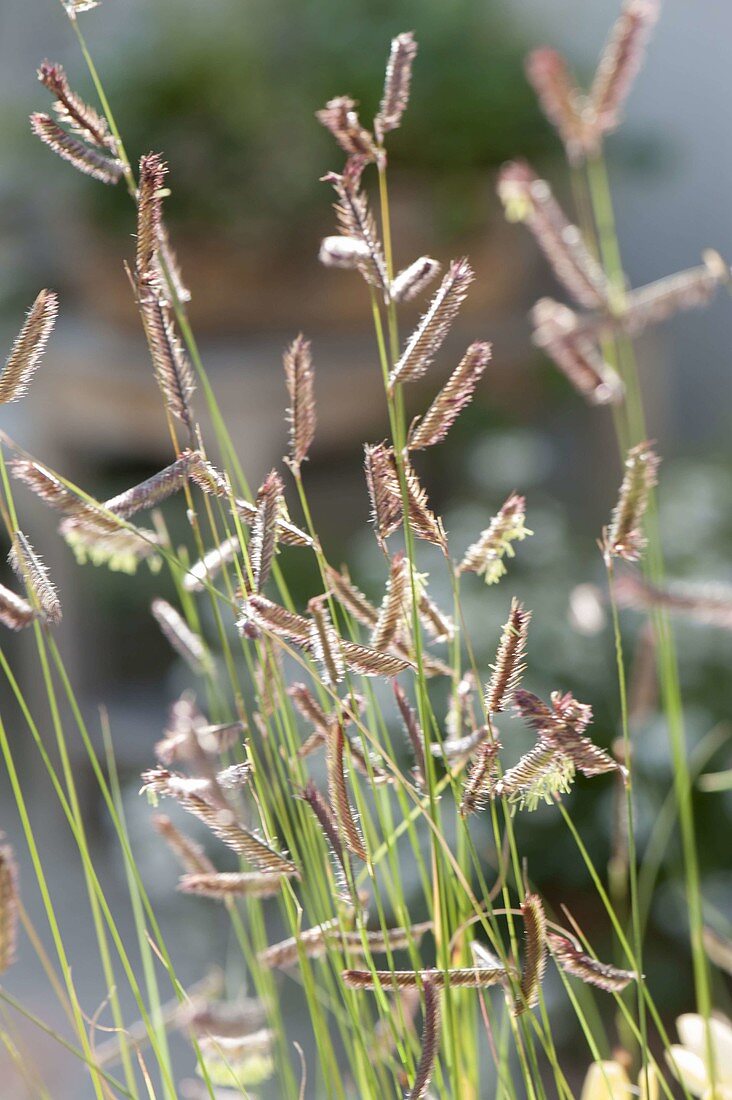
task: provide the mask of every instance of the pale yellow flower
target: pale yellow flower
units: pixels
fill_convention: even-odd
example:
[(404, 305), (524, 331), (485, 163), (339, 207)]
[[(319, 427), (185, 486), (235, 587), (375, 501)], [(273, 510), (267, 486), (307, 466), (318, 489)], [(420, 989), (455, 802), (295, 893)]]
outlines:
[[(643, 1072), (639, 1075), (637, 1087), (633, 1086), (624, 1067), (617, 1061), (596, 1062), (590, 1066), (584, 1082), (580, 1100), (629, 1100), (640, 1096), (641, 1100), (658, 1100), (659, 1090), (657, 1072), (650, 1066), (647, 1074)], [(646, 1076), (648, 1081), (648, 1090), (646, 1090)]]
[(707, 1050), (704, 1019), (700, 1015), (689, 1013), (677, 1018), (677, 1029), (681, 1043), (670, 1047), (667, 1053), (667, 1060), (672, 1070), (691, 1094), (709, 1100), (732, 1100), (732, 1023), (725, 1017), (717, 1016), (710, 1019), (710, 1035), (716, 1074), (716, 1089), (713, 1095), (711, 1084), (711, 1075), (707, 1061)]

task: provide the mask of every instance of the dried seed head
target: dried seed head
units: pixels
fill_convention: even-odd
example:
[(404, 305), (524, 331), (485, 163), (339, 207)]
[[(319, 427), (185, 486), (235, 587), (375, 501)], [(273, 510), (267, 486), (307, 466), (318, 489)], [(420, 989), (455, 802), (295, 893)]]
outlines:
[(408, 511), (407, 520), (415, 537), (426, 541), (442, 549), (443, 553), (447, 554), (447, 536), (441, 519), (432, 512), (428, 505), (428, 500), (426, 491), (422, 486), (414, 469), (406, 458), (404, 464)]
[(17, 867), (12, 849), (9, 845), (3, 843), (0, 847), (0, 974), (4, 973), (14, 962), (16, 949), (18, 920), (18, 904), (19, 896)]
[(424, 588), (419, 597), (419, 604), (418, 608), (421, 621), (426, 630), (435, 642), (448, 642), (453, 640), (456, 634), (456, 627), (452, 618), (441, 610), (432, 600)]
[(325, 266), (346, 269), (359, 269), (364, 261), (368, 262), (370, 254), (367, 246), (363, 240), (346, 236), (329, 236), (322, 240), (319, 253), (319, 260)]
[(144, 294), (146, 289), (153, 281), (157, 282), (157, 271), (155, 263), (162, 231), (162, 199), (168, 167), (159, 154), (150, 153), (140, 158), (137, 200), (137, 233), (135, 275), (139, 294)]
[(344, 885), (347, 881), (350, 859), (342, 841), (336, 818), (330, 805), (323, 797), (314, 783), (311, 779), (300, 793), (300, 797), (308, 804), (318, 822), (335, 859), (337, 860), (340, 880)]
[(539, 178), (526, 161), (516, 161), (504, 165), (500, 172), (497, 187), (499, 197), (504, 204), (507, 220), (525, 222), (552, 268), (557, 279), (577, 302), (588, 309), (603, 309), (607, 306), (608, 292), (607, 280), (601, 267), (586, 246), (580, 230), (569, 221), (554, 197), (548, 182)]
[(440, 266), (439, 262), (427, 256), (422, 256), (396, 275), (391, 284), (390, 295), (393, 302), (404, 302), (413, 300), (430, 284), (440, 271)]
[(332, 623), (323, 597), (318, 597), (309, 601), (308, 608), (312, 616), (308, 642), (314, 657), (321, 668), (324, 681), (332, 687), (336, 686), (345, 677), (345, 667), (341, 649), (341, 641)]
[(178, 611), (166, 601), (157, 597), (151, 604), (151, 610), (161, 629), (171, 646), (195, 674), (200, 675), (212, 674), (214, 667), (212, 657), (201, 637), (190, 628)]
[[(353, 583), (346, 569), (339, 571), (330, 566), (326, 566), (326, 573), (331, 593), (346, 608), (356, 621), (368, 627), (373, 628), (378, 618), (378, 610)], [(370, 458), (367, 446), (367, 479), (369, 474), (369, 466)]]
[(411, 612), (412, 582), (412, 573), (409, 561), (401, 551), (392, 558), (389, 578), (377, 621), (371, 636), (371, 647), (381, 652), (388, 650), (397, 638), (408, 626)]
[(284, 486), (278, 473), (273, 469), (260, 488), (257, 498), (257, 512), (253, 525), (250, 546), (250, 557), (254, 589), (259, 592), (268, 579), (274, 558), (276, 546), (277, 525), (284, 508)]
[(147, 770), (142, 776), (143, 784), (142, 790), (157, 796), (174, 798), (182, 808), (201, 819), (221, 841), (234, 851), (248, 860), (261, 871), (298, 876), (298, 870), (292, 862), (239, 822), (212, 780), (203, 778), (189, 778), (162, 768)]
[(60, 157), (70, 163), (81, 172), (109, 185), (115, 185), (123, 174), (124, 169), (121, 160), (101, 152), (95, 147), (89, 146), (63, 129), (47, 114), (37, 112), (30, 115), (31, 128), (34, 133), (43, 143), (47, 145)]
[(249, 596), (242, 608), (242, 617), (237, 624), (240, 631), (244, 633), (250, 625), (289, 640), (305, 645), (309, 640), (311, 624), (309, 620), (278, 605), (260, 595), (253, 594)]
[(605, 321), (586, 323), (570, 308), (550, 298), (541, 298), (534, 307), (531, 314), (534, 326), (533, 343), (547, 354), (579, 393), (591, 405), (620, 404), (624, 397), (624, 386), (617, 372), (605, 361), (596, 344), (605, 326)]
[(594, 117), (594, 134), (598, 141), (602, 136), (615, 130), (621, 121), (623, 107), (644, 60), (647, 42), (660, 14), (660, 0), (625, 0), (622, 11), (604, 48), (589, 96)]
[(385, 541), (399, 526), (402, 520), (402, 501), (398, 476), (392, 448), (381, 443), (373, 445), (365, 445), (365, 474), (371, 505), (371, 517), (379, 545), (385, 550)]
[(374, 220), (360, 186), (363, 163), (359, 158), (353, 158), (346, 165), (342, 174), (331, 173), (324, 178), (334, 187), (338, 200), (334, 207), (339, 228), (343, 236), (359, 242), (361, 255), (353, 254), (356, 265), (368, 284), (381, 292), (386, 301), (389, 296), (389, 290), (385, 259)]
[(141, 510), (156, 507), (184, 486), (192, 468), (203, 458), (199, 451), (184, 451), (173, 463), (146, 480), (104, 502), (103, 508), (124, 520), (128, 519)]
[(215, 874), (215, 868), (204, 852), (203, 847), (181, 832), (165, 814), (156, 814), (153, 818), (153, 826), (166, 842), (168, 846), (184, 870), (191, 874)]
[(33, 604), (37, 607), (45, 620), (55, 625), (61, 622), (62, 616), (61, 603), (46, 566), (28, 541), (22, 531), (17, 530), (14, 534), (12, 546), (8, 560), (15, 573), (24, 584)]
[(519, 688), (515, 693), (514, 698), (517, 711), (539, 735), (539, 744), (546, 744), (570, 760), (573, 766), (589, 777), (615, 770), (623, 771), (617, 761), (583, 735), (592, 720), (592, 710), (589, 705), (578, 702), (571, 693), (552, 692), (550, 707), (532, 693)]
[(520, 809), (536, 810), (543, 801), (550, 804), (562, 794), (568, 792), (575, 777), (575, 768), (571, 758), (557, 751), (553, 743), (540, 737), (535, 747), (522, 757), (515, 766), (507, 770), (495, 786), (495, 797), (505, 796)]
[(478, 811), (483, 805), (486, 799), (494, 793), (497, 779), (497, 773), (498, 753), (501, 747), (500, 742), (485, 739), (479, 748), (464, 785), (460, 807), (460, 813), (464, 816)]
[(0, 623), (10, 629), (16, 631), (27, 627), (36, 618), (36, 612), (29, 602), (0, 584)]
[(525, 610), (523, 604), (514, 597), (512, 601), (508, 620), (504, 626), (490, 682), (486, 690), (485, 701), (487, 711), (492, 714), (506, 709), (519, 685), (525, 668), (524, 660), (528, 629), (531, 618), (531, 612)]
[(17, 401), (27, 393), (31, 381), (39, 365), (56, 320), (58, 309), (58, 300), (56, 294), (47, 290), (42, 290), (37, 296), (15, 341), (0, 377), (0, 403), (7, 403)]
[(391, 390), (395, 385), (417, 380), (425, 374), (443, 343), (465, 298), (474, 275), (467, 258), (452, 263), (429, 307), (408, 341), (400, 358), (391, 372), (389, 382)]
[(570, 75), (564, 58), (555, 50), (544, 46), (531, 52), (526, 61), (526, 75), (536, 94), (544, 114), (557, 131), (565, 147), (570, 165), (577, 166), (586, 156), (588, 136), (586, 120), (584, 116), (585, 105), (583, 97)]
[(348, 96), (339, 96), (327, 102), (324, 108), (316, 112), (317, 119), (325, 128), (329, 130), (343, 150), (350, 156), (362, 157), (367, 161), (376, 160), (377, 151), (373, 135), (362, 126), (356, 109), (357, 103)]
[(54, 109), (60, 121), (74, 133), (89, 143), (116, 154), (116, 143), (110, 132), (106, 120), (71, 90), (64, 70), (61, 65), (43, 61), (38, 70), (38, 79), (56, 99)]
[(521, 910), (524, 922), (525, 945), (520, 988), (522, 1001), (514, 1007), (514, 1014), (518, 1015), (539, 1003), (539, 993), (545, 970), (547, 957), (547, 935), (546, 918), (541, 900), (537, 894), (527, 894), (521, 906)]
[(647, 545), (642, 530), (642, 522), (652, 490), (657, 483), (657, 473), (660, 460), (648, 442), (643, 442), (630, 449), (626, 457), (624, 478), (619, 495), (604, 542), (604, 552), (608, 559), (617, 556), (629, 561), (638, 561)]
[(314, 375), (309, 341), (299, 335), (284, 354), (284, 367), (290, 403), (287, 416), (290, 426), (290, 465), (296, 473), (307, 456), (315, 434), (316, 424), (316, 410), (314, 392)]
[(636, 979), (636, 974), (598, 961), (580, 950), (569, 937), (550, 932), (547, 935), (549, 949), (562, 969), (585, 982), (611, 993), (619, 993), (632, 981)]
[(429, 969), (415, 971), (383, 970), (344, 970), (342, 976), (347, 987), (355, 989), (372, 989), (382, 985), (387, 992), (391, 989), (419, 988), (429, 981), (436, 989), (442, 990), (448, 987), (473, 988), (486, 988), (500, 983), (505, 979), (506, 971), (503, 966), (494, 968), (460, 968), (447, 970)]
[(412, 32), (405, 32), (392, 39), (390, 54), (387, 65), (384, 89), (379, 111), (375, 121), (375, 130), (379, 143), (383, 142), (384, 134), (398, 128), (408, 103), (413, 63), (418, 48)]
[(461, 412), (471, 401), (476, 388), (491, 357), (491, 345), (484, 342), (475, 342), (468, 348), (463, 358), (424, 416), (410, 430), (408, 444), (410, 450), (423, 449), (443, 441)]
[(140, 307), (156, 380), (163, 396), (167, 410), (174, 416), (193, 434), (193, 417), (190, 400), (195, 389), (195, 382), (190, 364), (177, 334), (169, 308), (158, 293), (150, 291), (140, 298)]
[(278, 893), (287, 876), (279, 873), (251, 872), (217, 872), (211, 873), (190, 873), (181, 877), (177, 887), (180, 892), (225, 901), (231, 898), (247, 896), (254, 897), (269, 897)]
[(409, 660), (392, 654), (379, 653), (372, 649), (341, 639), (340, 647), (343, 658), (348, 669), (361, 675), (368, 676), (382, 676), (388, 678), (396, 676), (414, 666)]
[(429, 980), (424, 983), (424, 1019), (420, 1059), (416, 1072), (414, 1083), (409, 1095), (409, 1100), (425, 1100), (434, 1071), (439, 1047), (440, 1035), (440, 997), (438, 989)]
[(364, 842), (348, 797), (344, 757), (345, 736), (342, 724), (335, 720), (331, 725), (327, 740), (328, 785), (330, 801), (335, 810), (339, 831), (345, 846), (356, 856), (367, 863), (368, 857)]
[(458, 569), (458, 573), (472, 572), (484, 576), (486, 584), (496, 584), (506, 572), (504, 557), (514, 557), (513, 542), (522, 540), (533, 533), (525, 527), (525, 498), (512, 492), (488, 527), (483, 531), (478, 541), (469, 547)]

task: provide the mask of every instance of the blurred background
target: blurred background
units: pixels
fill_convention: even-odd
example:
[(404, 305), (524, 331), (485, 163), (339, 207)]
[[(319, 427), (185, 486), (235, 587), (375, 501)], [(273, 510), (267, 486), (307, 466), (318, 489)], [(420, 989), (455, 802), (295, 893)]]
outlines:
[[(516, 154), (529, 157), (569, 203), (566, 167), (522, 74), (525, 52), (544, 42), (562, 49), (581, 78), (590, 76), (618, 0), (322, 0), (115, 0), (107, 0), (82, 23), (132, 160), (154, 148), (170, 161), (169, 226), (192, 297), (190, 312), (206, 366), (252, 486), (286, 453), (282, 349), (301, 329), (313, 342), (319, 404), (319, 437), (305, 475), (317, 526), (331, 561), (347, 561), (362, 587), (375, 598), (383, 587), (383, 565), (369, 530), (360, 441), (381, 439), (387, 430), (367, 298), (358, 276), (318, 266), (318, 241), (332, 230), (331, 191), (319, 179), (343, 160), (313, 114), (333, 94), (352, 94), (368, 121), (378, 105), (390, 37), (412, 28), (420, 44), (409, 114), (389, 145), (395, 243), (399, 267), (425, 252), (443, 261), (467, 253), (478, 274), (474, 290), (437, 369), (413, 398), (418, 412), (471, 339), (491, 339), (495, 356), (475, 403), (441, 449), (421, 466), (434, 503), (444, 513), (452, 545), (464, 549), (513, 488), (526, 493), (533, 538), (522, 545), (508, 577), (495, 591), (468, 577), (469, 615), (479, 655), (487, 667), (514, 592), (534, 610), (528, 686), (539, 693), (565, 688), (595, 706), (597, 740), (610, 743), (618, 710), (611, 639), (599, 606), (577, 599), (576, 586), (602, 584), (603, 572), (595, 541), (614, 501), (620, 470), (609, 415), (586, 407), (531, 344), (527, 310), (542, 293), (562, 297), (523, 227), (506, 225), (494, 191), (497, 166)], [(26, 118), (49, 103), (34, 71), (44, 57), (64, 64), (72, 86), (93, 102), (93, 90), (62, 7), (56, 0), (1, 0), (0, 17), (0, 327), (7, 348), (40, 286), (51, 286), (61, 295), (59, 324), (29, 399), (5, 412), (2, 427), (28, 450), (103, 500), (170, 461), (169, 439), (123, 263), (134, 255), (133, 210), (126, 194), (81, 177), (32, 138)], [(706, 246), (732, 258), (732, 143), (729, 138), (731, 8), (726, 0), (668, 0), (644, 69), (630, 98), (627, 124), (607, 145), (625, 268), (634, 287), (695, 264)], [(17, 495), (26, 528), (57, 580), (66, 613), (58, 638), (91, 727), (98, 733), (100, 703), (108, 708), (139, 863), (184, 984), (227, 958), (226, 917), (213, 904), (175, 895), (176, 872), (149, 824), (150, 808), (136, 793), (172, 701), (188, 683), (149, 613), (150, 600), (166, 583), (142, 570), (135, 579), (75, 563), (47, 511), (20, 488)], [(651, 434), (664, 460), (660, 500), (671, 576), (730, 582), (732, 538), (730, 300), (722, 293), (705, 312), (682, 315), (639, 342), (639, 358)], [(104, 998), (78, 857), (34, 747), (3, 681), (0, 696), (55, 898), (62, 898), (63, 926), (80, 995), (91, 1015)], [(732, 751), (725, 739), (732, 694), (730, 634), (681, 624), (678, 635), (690, 743), (718, 749), (700, 768), (730, 767)], [(532, 875), (555, 905), (565, 900), (599, 948), (612, 950), (599, 904), (555, 814), (542, 811), (519, 824)], [(651, 915), (646, 968), (668, 1020), (693, 1002), (677, 844), (670, 845)], [(638, 678), (639, 844), (646, 845), (673, 778), (640, 623), (631, 613), (625, 622)], [(708, 793), (697, 798), (708, 919), (724, 932), (732, 915), (729, 845), (732, 796)], [(105, 885), (133, 943), (122, 867), (88, 763), (79, 750), (75, 764)], [(599, 866), (612, 858), (612, 785), (600, 780), (573, 793), (573, 812)], [(85, 1096), (84, 1072), (52, 1041), (16, 1018), (19, 1034), (52, 1079), (54, 1100)], [(64, 1027), (28, 943), (6, 984), (35, 1013)], [(42, 930), (44, 917), (7, 782), (0, 778), (0, 827), (18, 847), (26, 906)], [(37, 667), (31, 638), (2, 639), (31, 696)], [(2, 1100), (29, 1095), (0, 1055)], [(294, 589), (307, 597), (316, 581), (292, 555)], [(576, 1048), (566, 1051), (571, 1081), (580, 1078), (589, 1058)], [(180, 501), (164, 511), (175, 537), (186, 537)], [(306, 1031), (296, 995), (291, 1008), (295, 1033)], [(41, 707), (37, 719), (50, 746), (52, 725)], [(576, 1025), (567, 1014), (564, 1038), (571, 1043)], [(180, 1044), (182, 1073), (192, 1059)]]

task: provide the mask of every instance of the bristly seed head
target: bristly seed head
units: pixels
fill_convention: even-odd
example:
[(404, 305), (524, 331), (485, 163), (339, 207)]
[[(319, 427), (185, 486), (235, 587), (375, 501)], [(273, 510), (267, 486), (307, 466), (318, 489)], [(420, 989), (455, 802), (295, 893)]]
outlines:
[(514, 597), (511, 603), (509, 617), (503, 629), (490, 682), (486, 690), (485, 702), (487, 711), (491, 714), (500, 712), (506, 709), (519, 685), (525, 666), (523, 662), (529, 625), (531, 618), (531, 612), (525, 610), (523, 604)]
[(439, 262), (427, 256), (422, 256), (396, 275), (391, 283), (390, 294), (392, 301), (400, 303), (413, 300), (432, 282), (439, 272), (441, 266)]
[(377, 150), (373, 135), (362, 126), (356, 109), (357, 103), (348, 96), (339, 96), (328, 101), (323, 109), (316, 112), (317, 119), (325, 128), (329, 130), (343, 150), (350, 156), (364, 157), (369, 162), (377, 159)]
[(300, 334), (284, 353), (284, 367), (290, 404), (287, 414), (290, 426), (290, 452), (289, 463), (293, 471), (297, 475), (314, 439), (316, 427), (316, 411), (314, 391), (314, 373), (311, 354), (310, 343)]
[(626, 471), (620, 490), (618, 501), (612, 514), (611, 521), (603, 542), (603, 549), (607, 560), (617, 556), (629, 561), (639, 560), (646, 546), (646, 540), (642, 530), (642, 523), (652, 489), (657, 485), (657, 473), (660, 461), (649, 442), (642, 442), (629, 450), (625, 462)]
[(398, 129), (405, 110), (408, 104), (413, 64), (418, 48), (412, 32), (405, 32), (392, 39), (389, 59), (387, 65), (384, 89), (378, 114), (375, 120), (375, 131), (378, 141), (382, 144), (385, 133)]
[(0, 377), (0, 404), (17, 401), (27, 393), (29, 385), (39, 365), (55, 323), (58, 310), (58, 300), (56, 294), (47, 290), (42, 290), (37, 296), (15, 341)]
[(4, 843), (0, 847), (0, 976), (14, 963), (17, 938), (19, 893), (17, 867), (12, 848)]
[(522, 540), (534, 533), (525, 527), (525, 499), (513, 492), (507, 499), (487, 529), (483, 531), (478, 541), (469, 547), (458, 569), (458, 573), (472, 572), (484, 576), (486, 584), (496, 584), (506, 572), (504, 557), (514, 557), (513, 542)]

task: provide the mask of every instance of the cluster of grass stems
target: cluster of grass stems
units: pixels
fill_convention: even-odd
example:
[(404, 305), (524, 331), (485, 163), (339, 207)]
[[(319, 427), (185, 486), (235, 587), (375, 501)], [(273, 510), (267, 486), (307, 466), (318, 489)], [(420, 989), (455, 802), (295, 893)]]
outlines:
[[(394, 268), (385, 142), (406, 108), (416, 43), (408, 33), (393, 42), (384, 96), (373, 132), (363, 126), (350, 99), (333, 100), (319, 115), (347, 156), (346, 169), (329, 177), (338, 195), (339, 236), (323, 242), (322, 261), (363, 274), (383, 380), (387, 443), (367, 446), (367, 474), (387, 587), (382, 608), (373, 608), (332, 563), (312, 526), (304, 464), (316, 427), (308, 342), (298, 337), (284, 356), (292, 425), (288, 468), (302, 520), (298, 528), (285, 513), (283, 481), (276, 472), (252, 495), (187, 321), (185, 292), (162, 224), (166, 165), (151, 153), (134, 172), (79, 25), (86, 4), (67, 0), (66, 8), (101, 106), (98, 114), (70, 92), (62, 70), (44, 63), (39, 76), (57, 98), (56, 116), (34, 115), (34, 132), (74, 165), (106, 184), (126, 186), (137, 215), (137, 249), (129, 272), (165, 405), (173, 464), (158, 478), (113, 501), (98, 502), (3, 435), (1, 509), (24, 597), (4, 596), (4, 622), (33, 631), (44, 698), (26, 697), (1, 648), (0, 665), (78, 848), (104, 978), (109, 1036), (100, 1044), (90, 1006), (82, 1004), (44, 867), (12, 734), (0, 720), (0, 746), (25, 841), (18, 891), (11, 851), (0, 853), (0, 956), (8, 967), (18, 923), (25, 949), (35, 950), (69, 1026), (57, 1033), (0, 986), (2, 1041), (32, 1095), (51, 1097), (50, 1088), (14, 1039), (14, 1014), (34, 1023), (85, 1064), (95, 1097), (253, 1096), (262, 1088), (282, 1098), (411, 1096), (571, 1098), (574, 1091), (559, 1060), (541, 986), (548, 958), (556, 966), (590, 1063), (603, 1063), (616, 1051), (645, 1097), (690, 1095), (663, 1060), (672, 1040), (643, 973), (644, 937), (651, 896), (676, 812), (683, 851), (697, 1012), (709, 1022), (712, 1004), (691, 793), (699, 761), (687, 754), (674, 639), (662, 599), (649, 606), (674, 782), (657, 842), (638, 854), (634, 838), (634, 765), (615, 577), (617, 560), (640, 561), (650, 591), (663, 592), (665, 581), (654, 494), (657, 459), (649, 445), (632, 340), (637, 331), (676, 309), (703, 303), (727, 274), (717, 260), (646, 292), (628, 292), (614, 227), (602, 140), (616, 125), (656, 11), (647, 0), (626, 2), (589, 97), (581, 97), (552, 50), (533, 54), (528, 71), (567, 148), (581, 231), (558, 223), (548, 187), (520, 163), (503, 170), (499, 189), (510, 217), (527, 222), (586, 316), (546, 301), (536, 308), (537, 338), (588, 400), (612, 410), (624, 487), (602, 540), (617, 659), (619, 739), (611, 756), (583, 736), (592, 712), (569, 696), (554, 695), (550, 707), (520, 688), (530, 614), (507, 596), (507, 624), (494, 624), (498, 656), (493, 669), (479, 669), (464, 626), (463, 605), (482, 598), (479, 578), (509, 586), (512, 545), (527, 535), (521, 497), (511, 496), (462, 559), (456, 559), (412, 464), (420, 449), (439, 444), (477, 386), (491, 354), (487, 343), (474, 343), (421, 422), (410, 426), (405, 407), (409, 384), (429, 370), (472, 278), (467, 261), (453, 263), (411, 341), (399, 331), (399, 306), (436, 274), (437, 264), (425, 256), (398, 275)], [(119, 564), (154, 559), (166, 570), (180, 609), (156, 600), (155, 617), (191, 671), (200, 703), (181, 698), (145, 783), (152, 801), (164, 795), (211, 826), (213, 844), (234, 848), (241, 870), (224, 873), (185, 834), (185, 816), (155, 821), (184, 866), (181, 888), (226, 909), (248, 984), (246, 1005), (231, 986), (223, 1003), (210, 988), (185, 989), (178, 980), (129, 839), (109, 728), (102, 721), (104, 755), (78, 704), (53, 630), (61, 612), (45, 568), (24, 536), (13, 493), (19, 478), (65, 514), (61, 529), (78, 553)], [(613, 965), (599, 963), (581, 928), (538, 896), (514, 834), (515, 814), (547, 800), (561, 817), (618, 949)], [(79, 741), (88, 756), (124, 861), (138, 942), (125, 943), (93, 862), (69, 747)], [(609, 878), (593, 862), (562, 797), (578, 770), (617, 786), (626, 819)], [(51, 330), (56, 301), (43, 292), (0, 380), (3, 401), (21, 396)], [(294, 607), (276, 550), (289, 540), (314, 557), (323, 586), (304, 612)], [(538, 733), (537, 750), (503, 772), (494, 714), (514, 706)], [(131, 525), (129, 517), (178, 491), (190, 518), (190, 549), (173, 547), (158, 512), (150, 532)], [(313, 1041), (307, 1054), (287, 1036), (280, 1007), (292, 982), (302, 987)], [(433, 574), (446, 570), (454, 600), (448, 615), (431, 606), (417, 562), (417, 541)], [(188, 1031), (198, 1076), (182, 1086), (168, 1049), (171, 1026)], [(53, 948), (49, 954), (22, 903), (22, 878), (37, 880)], [(204, 441), (192, 407), (196, 386), (214, 427), (215, 439)], [(316, 789), (310, 749), (327, 755), (328, 789)], [(361, 184), (374, 173), (378, 228)], [(140, 1020), (123, 1017), (121, 990), (133, 996)], [(276, 912), (292, 939), (271, 944)], [(405, 892), (405, 866), (416, 869), (417, 896)], [(191, 564), (223, 545), (216, 566)], [(714, 1046), (708, 1038), (707, 1061), (714, 1096)], [(49, 707), (56, 752), (44, 734)], [(615, 1001), (612, 1015), (595, 998)]]

